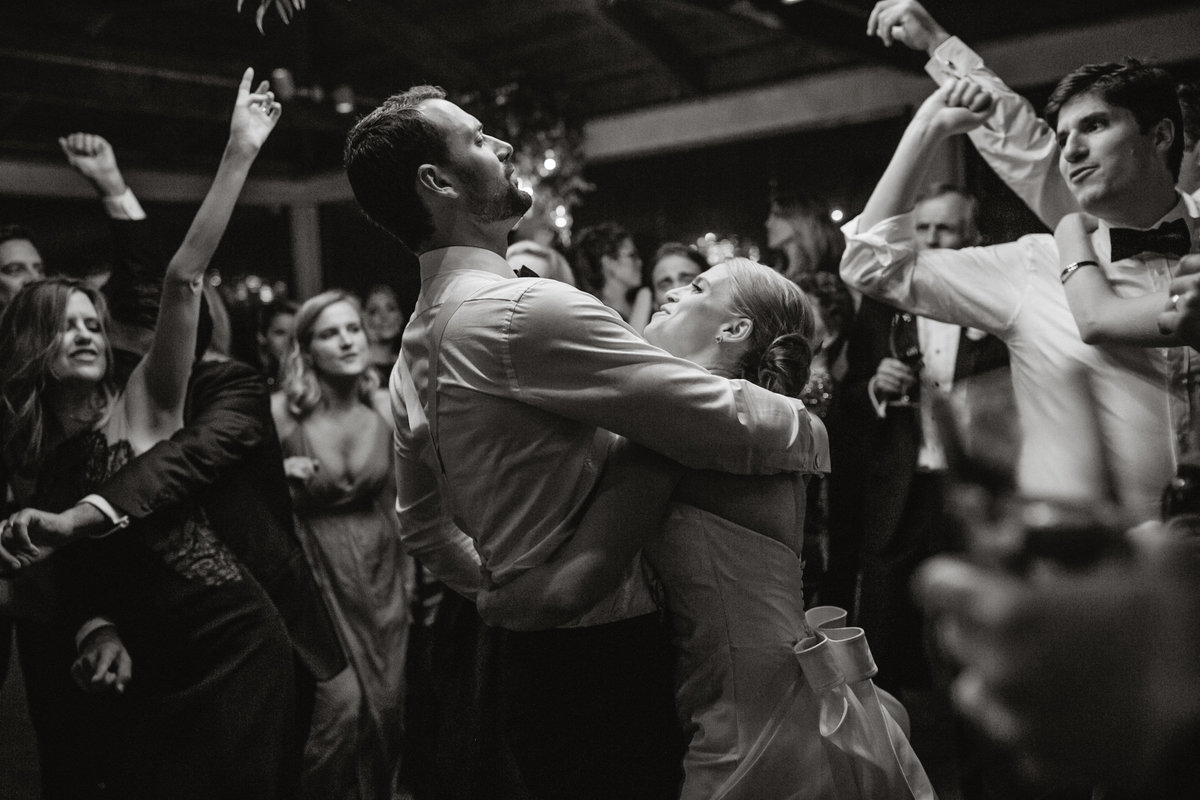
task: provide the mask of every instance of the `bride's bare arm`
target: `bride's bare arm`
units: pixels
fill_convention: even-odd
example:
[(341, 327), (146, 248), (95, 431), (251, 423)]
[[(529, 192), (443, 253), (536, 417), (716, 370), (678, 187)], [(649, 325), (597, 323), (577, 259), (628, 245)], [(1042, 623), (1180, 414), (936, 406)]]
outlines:
[(1090, 238), (1097, 225), (1095, 218), (1081, 213), (1072, 213), (1063, 217), (1056, 228), (1055, 237), (1061, 263), (1063, 288), (1082, 340), (1088, 344), (1119, 343), (1146, 346), (1174, 346), (1182, 343), (1176, 335), (1164, 335), (1158, 324), (1158, 316), (1169, 298), (1165, 292), (1156, 292), (1139, 297), (1123, 298), (1117, 295), (1097, 262)]
[(513, 630), (542, 630), (562, 625), (581, 615), (619, 584), (646, 540), (661, 530), (671, 495), (684, 470), (682, 466), (638, 445), (623, 441), (609, 457), (595, 495), (573, 537), (557, 551), (549, 562), (527, 571), (503, 586), (481, 591), (476, 600), (481, 616), (488, 624)]

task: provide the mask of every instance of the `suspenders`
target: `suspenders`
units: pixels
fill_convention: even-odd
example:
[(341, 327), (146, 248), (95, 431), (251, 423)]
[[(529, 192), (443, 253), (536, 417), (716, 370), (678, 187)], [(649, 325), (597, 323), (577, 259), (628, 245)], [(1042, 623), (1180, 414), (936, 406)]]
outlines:
[(430, 437), (442, 476), (446, 475), (439, 444), (438, 403), (437, 381), (440, 362), (440, 349), (446, 327), (453, 316), (468, 298), (464, 298), (441, 305), (429, 333), (428, 346), (429, 356), (426, 395), (426, 409), (427, 423)]

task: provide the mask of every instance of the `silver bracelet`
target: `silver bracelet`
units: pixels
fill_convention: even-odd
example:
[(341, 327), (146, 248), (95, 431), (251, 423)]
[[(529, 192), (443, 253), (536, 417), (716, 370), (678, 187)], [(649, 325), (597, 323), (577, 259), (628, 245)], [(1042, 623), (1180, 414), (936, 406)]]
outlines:
[(1071, 263), (1063, 269), (1060, 275), (1060, 282), (1063, 284), (1080, 268), (1088, 266), (1099, 267), (1099, 263), (1093, 260), (1082, 260)]

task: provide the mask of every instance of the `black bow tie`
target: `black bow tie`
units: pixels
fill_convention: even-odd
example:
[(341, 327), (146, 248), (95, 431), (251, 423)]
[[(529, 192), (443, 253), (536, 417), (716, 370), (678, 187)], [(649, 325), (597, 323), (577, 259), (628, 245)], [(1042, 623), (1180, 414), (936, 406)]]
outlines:
[(1178, 219), (1145, 231), (1132, 229), (1110, 228), (1111, 258), (1113, 262), (1147, 252), (1181, 257), (1189, 252), (1191, 248), (1190, 233), (1184, 219)]
[(540, 276), (535, 272), (526, 266), (522, 265), (519, 269), (513, 270), (516, 277), (523, 278), (539, 278)]

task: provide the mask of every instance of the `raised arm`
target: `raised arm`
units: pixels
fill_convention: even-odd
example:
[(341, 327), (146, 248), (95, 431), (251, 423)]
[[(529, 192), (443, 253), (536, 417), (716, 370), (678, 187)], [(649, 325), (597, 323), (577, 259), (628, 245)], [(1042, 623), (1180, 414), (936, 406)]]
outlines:
[(1049, 228), (1053, 229), (1062, 216), (1078, 210), (1078, 205), (1058, 170), (1058, 148), (1053, 131), (1024, 97), (1016, 93), (985, 65), (981, 57), (959, 39), (950, 35), (917, 0), (882, 0), (876, 4), (869, 21), (868, 34), (879, 37), (887, 45), (898, 42), (912, 49), (927, 53), (930, 58), (925, 70), (940, 85), (953, 78), (969, 78), (986, 89), (993, 99), (993, 104), (982, 125), (968, 132), (968, 137), (991, 168)]
[[(75, 132), (59, 138), (58, 142), (69, 165), (92, 185), (112, 217), (112, 203), (130, 192), (118, 165), (115, 153), (109, 142), (100, 135), (81, 132)], [(140, 219), (145, 216), (134, 200), (133, 207), (137, 212), (129, 214), (117, 213), (116, 217)]]
[(951, 136), (968, 131), (980, 124), (991, 106), (991, 96), (976, 83), (965, 79), (957, 79), (945, 83), (923, 103), (906, 129), (894, 155), (859, 218), (859, 230), (866, 230), (889, 218), (912, 210), (924, 176), (939, 145)]
[(1089, 344), (1116, 343), (1149, 346), (1174, 346), (1182, 343), (1177, 337), (1160, 329), (1158, 318), (1169, 296), (1164, 291), (1126, 299), (1117, 295), (1097, 262), (1090, 235), (1097, 229), (1097, 219), (1082, 213), (1072, 213), (1063, 217), (1056, 229), (1055, 234), (1065, 295), (1083, 341)]
[[(553, 281), (532, 281), (513, 314), (507, 352), (472, 352), (467, 356), (482, 362), (503, 358), (511, 378), (503, 390), (530, 406), (619, 434), (691, 468), (747, 474), (812, 471), (817, 455), (804, 405), (743, 381), (723, 378), (647, 343), (594, 297)], [(479, 387), (484, 391), (495, 391), (494, 386)]]
[(949, 34), (917, 0), (880, 0), (873, 8), (868, 18), (867, 35), (879, 38), (889, 48), (896, 42), (914, 50), (925, 52), (932, 57), (938, 46), (950, 38)]
[(168, 264), (154, 339), (149, 351), (130, 377), (126, 387), (126, 400), (132, 443), (145, 447), (168, 436), (182, 425), (182, 406), (194, 357), (203, 275), (222, 236), (254, 159), (279, 119), (281, 108), (264, 82), (252, 93), (253, 70), (247, 69), (240, 83), (230, 125), (230, 135), (213, 183), (180, 247)]
[(853, 230), (847, 230), (847, 245), (839, 271), (846, 285), (893, 307), (935, 319), (981, 329), (1003, 337), (1029, 292), (1032, 278), (1022, 255), (1024, 242), (958, 249), (922, 249), (915, 237), (910, 213), (932, 155), (946, 137), (977, 125), (987, 108), (988, 95), (968, 80), (949, 81), (922, 104), (904, 133), (892, 159)]
[(109, 218), (114, 247), (111, 274), (102, 289), (112, 317), (151, 329), (157, 316), (167, 260), (155, 227), (146, 221), (146, 214), (125, 181), (112, 146), (100, 135), (76, 131), (58, 140), (69, 165), (95, 189)]

